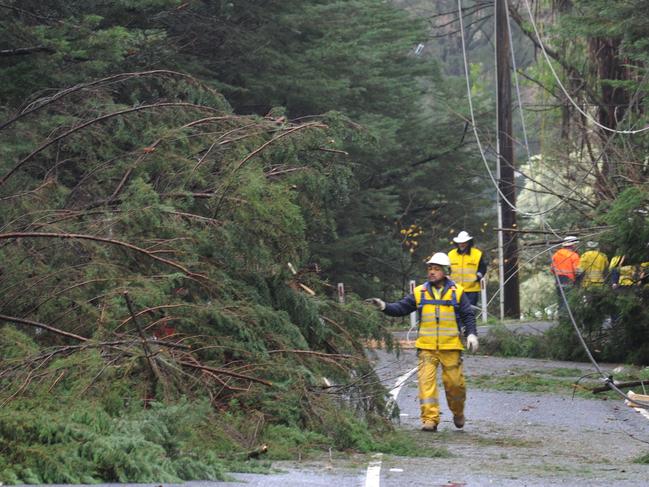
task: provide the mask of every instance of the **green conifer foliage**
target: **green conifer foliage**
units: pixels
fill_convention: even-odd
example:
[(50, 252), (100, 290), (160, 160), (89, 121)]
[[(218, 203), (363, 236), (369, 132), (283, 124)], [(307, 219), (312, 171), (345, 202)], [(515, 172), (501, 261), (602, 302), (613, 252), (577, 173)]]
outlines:
[[(463, 133), (464, 122), (449, 123), (439, 104), (448, 94), (435, 64), (411, 54), (424, 31), (424, 24), (388, 3), (369, 1), (195, 1), (41, 2), (8, 0), (1, 8), (0, 26), (5, 33), (0, 60), (0, 138), (0, 311), (4, 331), (0, 340), (0, 481), (32, 483), (113, 481), (170, 481), (221, 477), (223, 463), (240, 457), (265, 439), (283, 444), (271, 428), (304, 429), (304, 444), (370, 450), (368, 426), (381, 431), (385, 393), (363, 351), (367, 339), (391, 342), (380, 318), (355, 297), (398, 287), (432, 245), (445, 243), (440, 227), (464, 210), (448, 203), (468, 180), (454, 178), (460, 158), (450, 154)], [(431, 229), (425, 250), (404, 247), (401, 229), (417, 221)], [(347, 304), (335, 303), (329, 279), (347, 282)], [(447, 208), (442, 220), (433, 212)]]
[[(649, 258), (649, 220), (649, 193), (640, 187), (630, 187), (623, 191), (612, 204), (605, 203), (600, 206), (602, 211), (597, 223), (604, 224), (609, 228), (600, 238), (602, 247), (609, 255), (625, 256), (624, 264), (632, 270), (633, 285), (619, 286), (613, 289), (609, 286), (582, 289), (571, 296), (571, 306), (578, 324), (582, 329), (589, 346), (598, 360), (613, 362), (626, 362), (645, 365), (649, 359), (649, 344), (646, 339), (649, 328), (648, 300)], [(586, 359), (570, 323), (566, 322), (554, 335), (553, 349), (560, 359)]]
[[(198, 82), (158, 79), (150, 86), (137, 76), (93, 87), (93, 98), (74, 93), (28, 116), (37, 121), (56, 113), (59, 131), (33, 133), (34, 126), (16, 122), (2, 131), (8, 140), (34, 139), (36, 149), (26, 149), (3, 165), (4, 182), (0, 188), (8, 203), (2, 215), (3, 313), (20, 331), (5, 326), (0, 378), (3, 382), (4, 422), (5, 466), (2, 479), (38, 483), (91, 481), (178, 481), (193, 478), (221, 478), (222, 457), (253, 446), (267, 422), (328, 433), (320, 409), (340, 408), (339, 395), (322, 396), (323, 377), (345, 385), (355, 374), (370, 373), (360, 339), (386, 336), (376, 317), (362, 315), (359, 302), (344, 308), (330, 301), (318, 276), (290, 277), (287, 261), (300, 268), (309, 255), (306, 227), (331, 226), (331, 193), (308, 188), (333, 188), (344, 199), (345, 177), (352, 178), (339, 154), (319, 151), (339, 134), (327, 124), (327, 116), (301, 124), (278, 125), (273, 119), (233, 115), (220, 96)], [(227, 452), (211, 445), (202, 451), (185, 438), (206, 426), (177, 420), (173, 408), (195, 409), (197, 402), (243, 417), (262, 413), (264, 421), (251, 440), (231, 439)], [(359, 382), (345, 396), (371, 390), (374, 398), (358, 404), (361, 423), (366, 413), (381, 413), (384, 390)], [(116, 100), (132, 81), (143, 98), (139, 111)], [(166, 91), (169, 101), (146, 108), (149, 90)], [(190, 417), (219, 429), (218, 421), (202, 407)], [(43, 420), (29, 425), (26, 413), (37, 407)], [(123, 294), (126, 290), (135, 306), (133, 319)], [(316, 298), (307, 295), (297, 282), (316, 290)], [(348, 447), (350, 443), (331, 436), (332, 445)], [(187, 97), (206, 100), (204, 104), (189, 103)], [(61, 415), (61, 404), (76, 413)], [(322, 405), (314, 410), (305, 396)], [(156, 400), (165, 404), (147, 410)]]

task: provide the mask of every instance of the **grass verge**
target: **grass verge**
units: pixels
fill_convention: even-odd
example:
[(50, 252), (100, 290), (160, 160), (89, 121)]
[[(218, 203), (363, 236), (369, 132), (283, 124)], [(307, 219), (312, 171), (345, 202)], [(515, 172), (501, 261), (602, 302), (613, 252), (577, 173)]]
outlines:
[(580, 378), (576, 375), (565, 375), (569, 369), (555, 371), (559, 376), (552, 376), (552, 370), (544, 371), (512, 371), (507, 375), (497, 375), (489, 374), (469, 376), (467, 380), (470, 387), (503, 391), (512, 391), (532, 393), (545, 393), (569, 395), (575, 395), (583, 398), (594, 399), (599, 399), (603, 396), (595, 396), (589, 389), (596, 386), (600, 383), (592, 380), (584, 380), (577, 382)]

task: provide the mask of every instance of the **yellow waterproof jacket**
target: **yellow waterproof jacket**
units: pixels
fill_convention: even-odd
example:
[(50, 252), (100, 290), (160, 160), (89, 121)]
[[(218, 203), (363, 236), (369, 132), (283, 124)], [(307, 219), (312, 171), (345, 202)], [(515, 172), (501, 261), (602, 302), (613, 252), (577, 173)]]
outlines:
[(600, 285), (604, 284), (607, 270), (609, 266), (609, 262), (607, 256), (603, 253), (597, 250), (590, 250), (580, 256), (580, 268), (583, 273), (582, 284), (586, 287), (593, 285)]
[(429, 283), (415, 287), (414, 296), (420, 316), (419, 332), (415, 345), (417, 349), (440, 350), (463, 350), (456, 314), (456, 309), (464, 291), (462, 287), (457, 285), (450, 285), (439, 291), (440, 295), (436, 297)]
[(448, 255), (451, 265), (451, 272), (450, 279), (461, 286), (462, 286), (465, 292), (480, 292), (480, 283), (477, 276), (478, 268), (483, 253), (478, 249), (471, 247), (469, 252), (465, 254), (460, 254), (456, 248), (449, 251)]
[(616, 267), (619, 272), (619, 276), (618, 283), (621, 286), (631, 286), (635, 283), (634, 276), (634, 266), (630, 265), (622, 265), (625, 260), (625, 256), (614, 256), (611, 260), (609, 270), (612, 271), (616, 269)]

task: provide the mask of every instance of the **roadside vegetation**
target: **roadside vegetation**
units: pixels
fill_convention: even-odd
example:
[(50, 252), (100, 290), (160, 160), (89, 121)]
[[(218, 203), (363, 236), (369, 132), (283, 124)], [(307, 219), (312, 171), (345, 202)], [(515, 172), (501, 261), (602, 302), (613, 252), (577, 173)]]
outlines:
[[(649, 346), (643, 338), (649, 333), (649, 289), (645, 284), (614, 289), (608, 285), (588, 288), (576, 288), (567, 293), (571, 311), (589, 349), (597, 361), (618, 362), (639, 365), (649, 364)], [(487, 354), (563, 360), (588, 361), (587, 355), (566, 312), (561, 312), (558, 325), (542, 334), (528, 335), (510, 331), (504, 327), (496, 325), (491, 329), (489, 338), (483, 341), (482, 350)], [(608, 228), (599, 239), (605, 245), (617, 247), (622, 255), (627, 253), (638, 256), (640, 260), (649, 260), (649, 247), (640, 242), (647, 242), (647, 209), (649, 205), (649, 192), (636, 188), (631, 188), (622, 193), (616, 202), (610, 205), (603, 205), (600, 220)]]
[(546, 393), (576, 396), (591, 399), (600, 399), (606, 395), (593, 395), (591, 388), (601, 385), (601, 381), (595, 380), (591, 377), (584, 378), (588, 373), (578, 373), (568, 377), (557, 377), (549, 371), (518, 371), (514, 369), (503, 375), (488, 374), (469, 377), (468, 381), (471, 386), (481, 389), (487, 389), (503, 391), (511, 391), (533, 393)]
[[(273, 458), (301, 458), (327, 450), (418, 454), (386, 418), (386, 393), (363, 349), (370, 340), (393, 347), (387, 321), (362, 304), (365, 297), (401, 298), (410, 280), (423, 278), (423, 261), (435, 251), (450, 248), (450, 237), (462, 228), (470, 230), (494, 259), (496, 235), (494, 191), (471, 135), (453, 2), (378, 2), (371, 0), (182, 1), (8, 0), (0, 6), (0, 139), (0, 483), (172, 482), (224, 478), (226, 470), (263, 470)], [(607, 252), (633, 256), (637, 263), (649, 261), (647, 169), (643, 134), (631, 144), (591, 129), (566, 104), (550, 73), (534, 60), (535, 45), (526, 43), (529, 100), (544, 106), (539, 145), (543, 202), (534, 204), (527, 179), (522, 186), (521, 208), (544, 210), (562, 200), (561, 211), (519, 222), (520, 226), (597, 235)], [(632, 2), (575, 2), (583, 11), (570, 12), (563, 1), (542, 7), (557, 17), (558, 64), (585, 91), (581, 103), (610, 125), (648, 124), (643, 102), (647, 31)], [(629, 292), (571, 297), (576, 315), (598, 359), (648, 363), (649, 353), (646, 288)], [(479, 4), (466, 8), (472, 91), (481, 132), (491, 146), (493, 100), (491, 38), (483, 29), (491, 14)], [(568, 324), (563, 323), (543, 337), (517, 337), (498, 331), (487, 352), (578, 360), (584, 357)], [(545, 239), (521, 241), (525, 258), (553, 242)], [(517, 43), (529, 37), (528, 26), (512, 13), (519, 26), (512, 34)], [(525, 280), (548, 266), (536, 260), (522, 270)], [(612, 79), (576, 69), (591, 63)], [(338, 302), (336, 284), (345, 283), (345, 303)], [(607, 109), (626, 105), (630, 108), (612, 118)], [(599, 58), (600, 41), (616, 52)], [(603, 69), (622, 58), (626, 69)], [(439, 9), (423, 16), (420, 7)], [(424, 453), (444, 456), (443, 448)]]
[[(178, 482), (183, 480), (224, 478), (226, 470), (266, 470), (271, 459), (300, 459), (328, 450), (417, 454), (384, 416), (386, 393), (365, 355), (364, 346), (370, 339), (392, 347), (386, 324), (359, 299), (379, 293), (400, 293), (431, 248), (420, 241), (445, 242), (448, 221), (437, 221), (433, 214), (460, 193), (468, 180), (484, 187), (471, 171), (479, 160), (463, 149), (464, 120), (441, 109), (457, 96), (433, 59), (413, 53), (426, 25), (393, 5), (368, 1), (183, 2), (175, 0), (99, 2), (10, 2), (0, 7), (2, 38), (0, 105), (0, 258), (0, 483)], [(336, 282), (346, 283), (346, 303), (337, 300)], [(492, 217), (490, 209), (471, 218), (477, 222)], [(464, 161), (464, 171), (447, 171), (459, 159)], [(438, 187), (436, 199), (429, 199), (428, 185)], [(450, 172), (442, 185), (435, 171)]]

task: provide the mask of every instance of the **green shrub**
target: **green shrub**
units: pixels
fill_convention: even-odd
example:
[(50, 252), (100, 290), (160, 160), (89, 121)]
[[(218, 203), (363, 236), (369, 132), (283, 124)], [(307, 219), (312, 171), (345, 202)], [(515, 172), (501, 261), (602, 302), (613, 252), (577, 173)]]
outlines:
[(528, 335), (507, 329), (504, 325), (498, 324), (490, 328), (488, 335), (481, 339), (481, 350), (486, 354), (503, 356), (508, 357), (545, 357), (548, 353), (547, 345), (543, 336), (535, 335)]
[(647, 453), (638, 457), (633, 460), (633, 463), (640, 464), (649, 464), (649, 453)]
[(102, 408), (85, 401), (79, 401), (73, 410), (60, 411), (49, 405), (4, 409), (0, 415), (0, 466), (6, 465), (0, 473), (0, 481), (8, 483), (89, 483), (101, 481), (108, 482), (177, 482), (199, 478), (216, 480), (224, 478), (223, 466), (208, 438), (201, 437), (210, 426), (210, 408), (208, 403), (182, 401), (175, 405), (154, 405), (149, 409), (138, 411), (127, 416), (111, 418)]
[(311, 451), (317, 449), (322, 449), (327, 447), (331, 444), (331, 440), (324, 435), (310, 431), (306, 431), (298, 428), (281, 425), (270, 425), (264, 430), (263, 437), (263, 441), (268, 447), (268, 458), (273, 459), (284, 460), (295, 459), (299, 456), (304, 457)]

